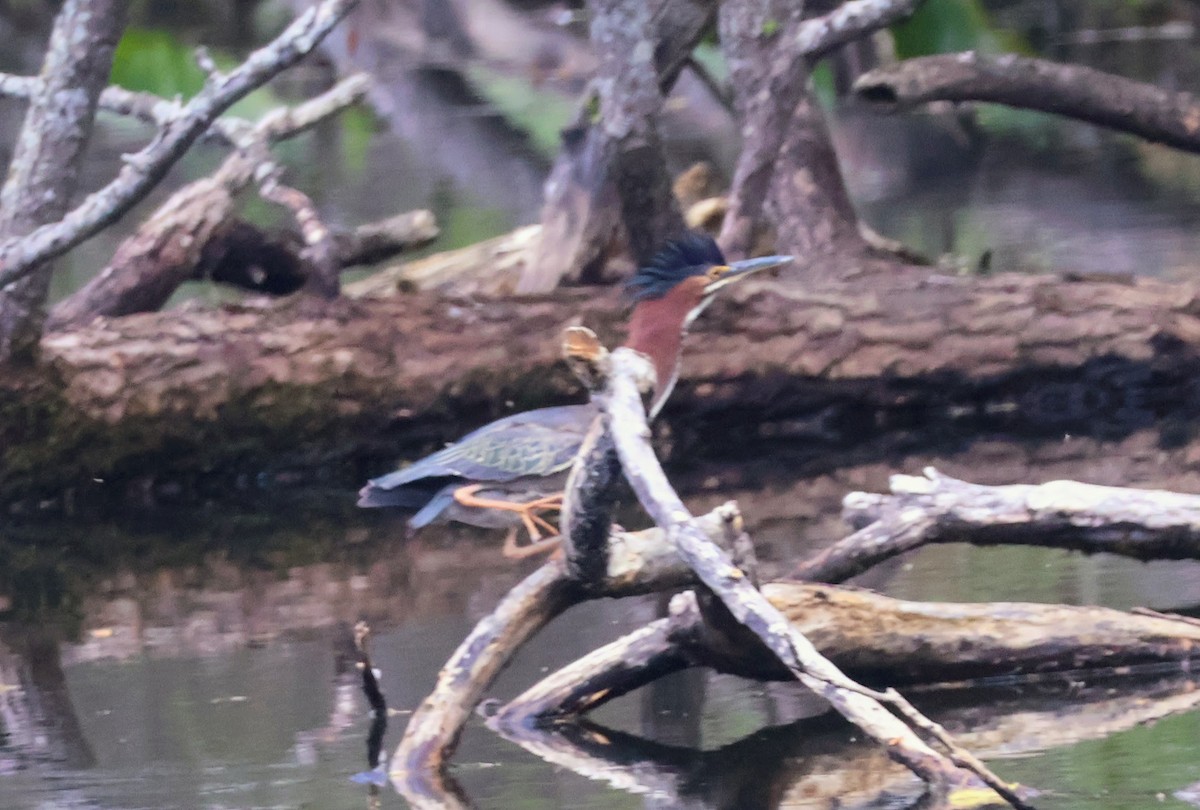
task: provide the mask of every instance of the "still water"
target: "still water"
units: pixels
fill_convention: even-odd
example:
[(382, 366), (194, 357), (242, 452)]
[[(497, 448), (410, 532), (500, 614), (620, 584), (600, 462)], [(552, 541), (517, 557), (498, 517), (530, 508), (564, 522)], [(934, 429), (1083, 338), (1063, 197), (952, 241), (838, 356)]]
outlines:
[[(369, 471), (331, 470), (320, 489), (261, 488), (171, 504), (102, 506), (79, 514), (9, 520), (0, 547), (0, 808), (346, 808), (406, 806), (388, 786), (378, 792), (350, 778), (367, 769), (368, 708), (346, 647), (349, 626), (364, 618), (372, 627), (371, 653), (393, 714), (384, 745), (389, 750), (457, 642), (530, 567), (502, 561), (495, 537), (467, 529), (431, 530), (407, 539), (400, 518), (353, 509), (355, 485)], [(953, 122), (860, 124), (856, 111), (840, 111), (835, 136), (860, 208), (876, 229), (931, 253), (955, 252), (972, 266), (987, 252), (993, 270), (1065, 269), (1195, 278), (1200, 245), (1197, 160), (1101, 135), (1086, 127), (1056, 124), (1054, 159), (1019, 139), (998, 141), (951, 158), (912, 149)], [(598, 711), (605, 746), (577, 740), (576, 759), (552, 764), (472, 722), (450, 772), (472, 805), (484, 808), (805, 807), (858, 806), (885, 791), (901, 803), (917, 790), (912, 780), (792, 688), (688, 672)], [(1163, 429), (969, 434), (950, 444), (930, 436), (815, 437), (766, 444), (750, 470), (737, 458), (676, 459), (675, 473), (695, 510), (735, 496), (746, 513), (768, 576), (785, 574), (797, 558), (842, 536), (838, 502), (849, 490), (883, 490), (890, 472), (915, 473), (927, 465), (981, 484), (1060, 479), (1200, 491), (1200, 454), (1194, 446), (1194, 402), (1170, 415), (1174, 438)], [(1161, 672), (1114, 680), (1007, 684), (985, 693), (916, 689), (912, 697), (1004, 776), (1041, 790), (1038, 807), (1083, 810), (1188, 806), (1174, 794), (1200, 782), (1200, 689), (1186, 674)], [(282, 150), (300, 188), (325, 190), (318, 200), (331, 221), (353, 223), (418, 206), (434, 209), (445, 232), (439, 249), (473, 242), (535, 219), (546, 160), (470, 100), (453, 77), (432, 71), (392, 82), (392, 129), (379, 122), (315, 132)], [(1194, 611), (1200, 603), (1200, 563), (1142, 563), (1029, 548), (987, 550), (950, 546), (919, 551), (865, 575), (857, 584), (912, 599), (1021, 600)], [(658, 615), (655, 599), (581, 605), (551, 625), (516, 659), (492, 693), (511, 698), (544, 674)], [(119, 234), (95, 239), (74, 255), (57, 283), (62, 295), (110, 256)], [(106, 119), (91, 177), (99, 183), (121, 149), (145, 133)], [(175, 185), (211, 170), (218, 156), (202, 150), (170, 178)], [(1194, 74), (1161, 56), (1149, 77), (1191, 81)], [(12, 107), (0, 107), (0, 131), (11, 132)]]
[[(16, 808), (362, 808), (370, 789), (350, 779), (367, 768), (368, 707), (345, 645), (349, 624), (365, 618), (375, 631), (370, 647), (392, 715), (384, 748), (393, 749), (408, 713), (427, 693), (441, 664), (471, 627), (528, 568), (503, 561), (495, 537), (469, 529), (432, 531), (407, 540), (399, 520), (350, 508), (352, 487), (260, 493), (261, 505), (224, 503), (157, 510), (151, 517), (107, 514), (21, 523), (6, 537), (3, 584), (14, 619), (0, 626), (0, 705), (6, 733), (0, 740), (0, 806)], [(827, 807), (831, 789), (849, 805), (885, 790), (909, 796), (916, 787), (843, 723), (822, 714), (793, 687), (688, 673), (615, 702), (596, 714), (609, 744), (591, 753), (586, 775), (531, 755), (473, 720), (450, 773), (478, 807)], [(1186, 674), (1161, 672), (1094, 683), (1059, 679), (980, 692), (914, 690), (911, 695), (1007, 777), (1041, 789), (1040, 808), (1152, 808), (1200, 778), (1200, 691)], [(1120, 607), (1193, 608), (1200, 597), (1200, 563), (1143, 563), (1030, 548), (989, 549), (951, 546), (926, 549), (864, 575), (858, 583), (912, 599), (1059, 601)], [(749, 516), (768, 577), (784, 573), (796, 558), (836, 537), (836, 492), (881, 488), (889, 468), (914, 472), (926, 463), (978, 481), (993, 478), (966, 454), (937, 457), (909, 456), (805, 478), (777, 475), (756, 491), (732, 491)], [(655, 600), (642, 599), (578, 606), (543, 632), (502, 677), (492, 695), (509, 698), (552, 670), (656, 616)], [(1136, 460), (1138, 443), (1153, 438), (1136, 434), (1119, 443), (1080, 440), (1076, 461), (1047, 465), (1045, 477), (1103, 471), (1108, 451)], [(1109, 473), (1159, 487), (1188, 476), (1186, 450), (1163, 452), (1156, 473), (1131, 463)], [(404, 807), (404, 801), (388, 787), (377, 797), (384, 807)], [(717, 497), (692, 490), (688, 498), (699, 510)], [(1026, 458), (1046, 448), (1024, 447)]]

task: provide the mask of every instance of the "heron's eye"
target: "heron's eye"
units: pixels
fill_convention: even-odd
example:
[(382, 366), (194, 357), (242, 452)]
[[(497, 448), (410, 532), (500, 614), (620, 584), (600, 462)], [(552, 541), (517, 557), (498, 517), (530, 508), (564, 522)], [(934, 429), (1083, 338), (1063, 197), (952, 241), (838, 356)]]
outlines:
[(730, 267), (723, 265), (717, 265), (710, 268), (707, 272), (707, 277), (712, 280), (718, 279), (728, 271)]

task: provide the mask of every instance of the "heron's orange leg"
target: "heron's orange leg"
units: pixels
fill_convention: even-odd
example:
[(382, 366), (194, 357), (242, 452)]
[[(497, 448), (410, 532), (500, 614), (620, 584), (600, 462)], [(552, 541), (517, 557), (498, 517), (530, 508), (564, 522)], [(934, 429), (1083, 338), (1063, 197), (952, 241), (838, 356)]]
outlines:
[[(515, 503), (508, 501), (476, 497), (475, 494), (486, 485), (480, 484), (473, 484), (457, 489), (454, 493), (455, 501), (464, 506), (476, 508), (487, 508), (514, 512), (518, 514), (532, 541), (530, 545), (523, 547), (517, 546), (515, 529), (511, 530), (505, 541), (504, 552), (506, 557), (519, 558), (549, 550), (558, 546), (558, 530), (541, 516), (539, 512), (561, 509), (562, 497), (561, 493), (541, 498), (525, 503)], [(552, 537), (543, 539), (542, 529), (550, 533)]]

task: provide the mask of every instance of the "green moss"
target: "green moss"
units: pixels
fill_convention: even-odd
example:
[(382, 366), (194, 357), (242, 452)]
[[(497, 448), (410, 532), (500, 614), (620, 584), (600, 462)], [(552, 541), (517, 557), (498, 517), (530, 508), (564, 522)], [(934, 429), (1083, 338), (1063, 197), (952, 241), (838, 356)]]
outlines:
[[(0, 390), (0, 505), (56, 497), (77, 488), (123, 493), (129, 483), (196, 482), (283, 470), (314, 473), (332, 462), (355, 458), (374, 445), (404, 398), (390, 387), (342, 375), (318, 387), (270, 383), (220, 406), (213, 419), (186, 419), (175, 413), (152, 416), (132, 414), (112, 425), (87, 416), (67, 401), (61, 385), (43, 380)], [(412, 422), (414, 447), (429, 440), (431, 425), (450, 436), (462, 423), (583, 397), (565, 367), (546, 374), (544, 369), (483, 368), (450, 382), (424, 403)], [(347, 400), (363, 407), (359, 412), (344, 411)]]

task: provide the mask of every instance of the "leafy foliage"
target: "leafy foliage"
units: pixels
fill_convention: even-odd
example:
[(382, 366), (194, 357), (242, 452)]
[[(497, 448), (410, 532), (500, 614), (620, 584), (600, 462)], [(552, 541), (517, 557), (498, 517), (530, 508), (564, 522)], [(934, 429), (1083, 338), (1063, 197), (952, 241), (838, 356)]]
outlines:
[(1027, 50), (1020, 37), (996, 27), (991, 21), (980, 0), (924, 0), (910, 18), (892, 28), (898, 58), (903, 59), (932, 54), (970, 50), (989, 52), (1015, 51), (1022, 52)]

